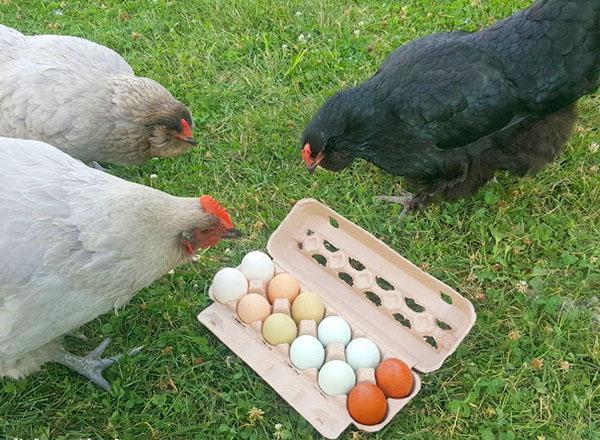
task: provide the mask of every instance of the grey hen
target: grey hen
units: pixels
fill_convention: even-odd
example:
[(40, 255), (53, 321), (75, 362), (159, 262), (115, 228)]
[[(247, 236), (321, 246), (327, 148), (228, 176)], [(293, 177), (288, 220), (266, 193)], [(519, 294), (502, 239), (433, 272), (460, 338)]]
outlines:
[(68, 154), (85, 162), (95, 161), (122, 164), (140, 164), (152, 157), (169, 157), (181, 154), (195, 144), (191, 129), (193, 125), (190, 111), (162, 86), (153, 80), (135, 76), (131, 67), (113, 50), (81, 38), (49, 35), (26, 36), (13, 29), (0, 25), (0, 136), (40, 140), (56, 146)]
[(227, 212), (215, 199), (206, 195), (196, 198), (175, 197), (157, 190), (123, 180), (88, 167), (51, 146), (37, 141), (0, 138), (0, 377), (21, 378), (37, 370), (46, 362), (53, 361), (66, 365), (89, 378), (105, 389), (111, 388), (100, 372), (116, 358), (100, 359), (107, 342), (85, 357), (74, 356), (63, 349), (59, 341), (63, 335), (102, 314), (124, 305), (138, 292), (174, 268), (191, 260), (197, 249), (214, 246), (222, 239), (240, 237)]

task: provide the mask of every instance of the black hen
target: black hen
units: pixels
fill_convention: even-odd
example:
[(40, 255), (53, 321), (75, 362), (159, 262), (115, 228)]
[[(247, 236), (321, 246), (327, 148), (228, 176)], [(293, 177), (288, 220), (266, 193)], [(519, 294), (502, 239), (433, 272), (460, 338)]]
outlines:
[(600, 0), (538, 0), (529, 8), (476, 33), (457, 32), (441, 33), (415, 40), (395, 50), (372, 78), (357, 87), (342, 91), (329, 99), (308, 124), (302, 136), (302, 157), (311, 171), (318, 165), (334, 171), (345, 168), (356, 158), (361, 157), (392, 174), (405, 176), (418, 192), (404, 204), (410, 209), (425, 206), (429, 201), (440, 198), (451, 200), (472, 194), (493, 176), (496, 170), (508, 170), (519, 175), (538, 170), (560, 153), (572, 130), (576, 119), (575, 102), (579, 98), (598, 89), (600, 79)]

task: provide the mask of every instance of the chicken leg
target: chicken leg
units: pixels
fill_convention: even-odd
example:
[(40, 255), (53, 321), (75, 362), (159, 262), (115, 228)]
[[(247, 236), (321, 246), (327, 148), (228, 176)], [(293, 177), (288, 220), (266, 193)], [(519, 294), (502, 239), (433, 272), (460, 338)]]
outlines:
[[(111, 385), (106, 381), (102, 375), (103, 370), (121, 359), (124, 355), (119, 355), (106, 358), (100, 358), (110, 342), (110, 338), (106, 338), (92, 351), (83, 357), (74, 355), (68, 352), (61, 347), (57, 350), (49, 353), (51, 360), (62, 365), (66, 366), (82, 375), (90, 380), (101, 388), (107, 391), (111, 391)], [(143, 345), (135, 348), (128, 353), (129, 356), (137, 355), (143, 349)]]

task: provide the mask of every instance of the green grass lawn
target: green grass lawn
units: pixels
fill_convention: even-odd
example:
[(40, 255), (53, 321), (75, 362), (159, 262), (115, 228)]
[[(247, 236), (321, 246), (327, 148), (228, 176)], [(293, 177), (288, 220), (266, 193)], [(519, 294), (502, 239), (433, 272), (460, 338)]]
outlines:
[[(317, 432), (251, 370), (196, 321), (196, 314), (210, 303), (205, 292), (213, 274), (222, 266), (238, 264), (245, 251), (264, 248), (269, 236), (298, 199), (315, 196), (472, 300), (479, 316), (473, 330), (440, 370), (423, 376), (423, 391), (383, 430), (369, 438), (442, 439), (597, 439), (600, 434), (600, 355), (598, 293), (600, 286), (600, 149), (600, 96), (582, 99), (578, 127), (565, 152), (552, 166), (535, 176), (520, 179), (504, 174), (469, 200), (439, 204), (413, 216), (399, 218), (400, 207), (374, 201), (375, 195), (398, 193), (402, 182), (361, 161), (339, 175), (320, 170), (310, 179), (298, 155), (299, 134), (313, 113), (333, 91), (368, 78), (393, 47), (435, 31), (459, 29), (475, 30), (530, 4), (530, 0), (450, 0), (362, 1), (176, 0), (76, 1), (0, 0), (0, 22), (26, 33), (55, 33), (85, 37), (115, 49), (142, 75), (158, 80), (192, 109), (201, 146), (185, 156), (171, 160), (155, 160), (142, 167), (112, 167), (112, 174), (178, 195), (213, 194), (226, 205), (246, 238), (205, 251), (198, 262), (182, 267), (139, 294), (120, 313), (103, 315), (80, 330), (89, 340), (67, 339), (68, 348), (83, 354), (109, 335), (113, 341), (107, 352), (112, 355), (143, 344), (146, 351), (105, 372), (115, 390), (107, 394), (61, 366), (49, 364), (42, 372), (21, 381), (0, 381), (0, 437), (31, 439), (213, 439), (314, 438)], [(249, 416), (253, 406), (265, 412), (263, 416)], [(341, 438), (364, 438), (350, 430)]]

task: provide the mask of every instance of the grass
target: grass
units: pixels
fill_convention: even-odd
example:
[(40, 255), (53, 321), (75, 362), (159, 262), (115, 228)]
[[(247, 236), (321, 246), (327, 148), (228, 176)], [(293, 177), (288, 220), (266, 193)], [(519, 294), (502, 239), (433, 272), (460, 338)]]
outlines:
[[(114, 340), (108, 351), (113, 354), (144, 343), (146, 351), (105, 373), (114, 386), (112, 394), (104, 393), (61, 366), (49, 365), (40, 373), (18, 382), (0, 380), (0, 437), (31, 439), (140, 439), (210, 439), (315, 438), (317, 433), (266, 384), (195, 320), (196, 313), (209, 304), (205, 290), (212, 276), (221, 266), (237, 264), (245, 252), (264, 247), (269, 236), (297, 199), (309, 196), (320, 199), (462, 293), (474, 303), (479, 317), (470, 335), (438, 371), (423, 376), (423, 391), (384, 430), (368, 438), (441, 439), (595, 439), (600, 431), (600, 348), (597, 303), (591, 301), (599, 290), (600, 155), (593, 143), (600, 143), (600, 96), (582, 99), (579, 126), (565, 152), (552, 166), (535, 176), (522, 179), (501, 175), (471, 199), (437, 205), (415, 216), (399, 218), (399, 207), (373, 201), (375, 195), (397, 193), (402, 182), (361, 161), (340, 175), (322, 171), (309, 178), (299, 159), (298, 140), (305, 123), (331, 92), (366, 79), (393, 48), (416, 37), (443, 30), (462, 29), (475, 30), (530, 4), (529, 0), (408, 0), (404, 2), (273, 1), (265, 0), (66, 1), (1, 0), (0, 22), (28, 33), (55, 33), (81, 36), (109, 46), (123, 55), (139, 74), (159, 80), (193, 110), (201, 147), (180, 159), (152, 161), (143, 167), (113, 167), (114, 174), (179, 195), (215, 194), (230, 210), (247, 238), (204, 252), (199, 262), (182, 267), (138, 295), (118, 314), (106, 314), (80, 329), (89, 342), (68, 339), (67, 346), (77, 352), (87, 351), (108, 335)], [(252, 406), (264, 411), (264, 417), (248, 417)], [(350, 429), (342, 438), (357, 438)]]

